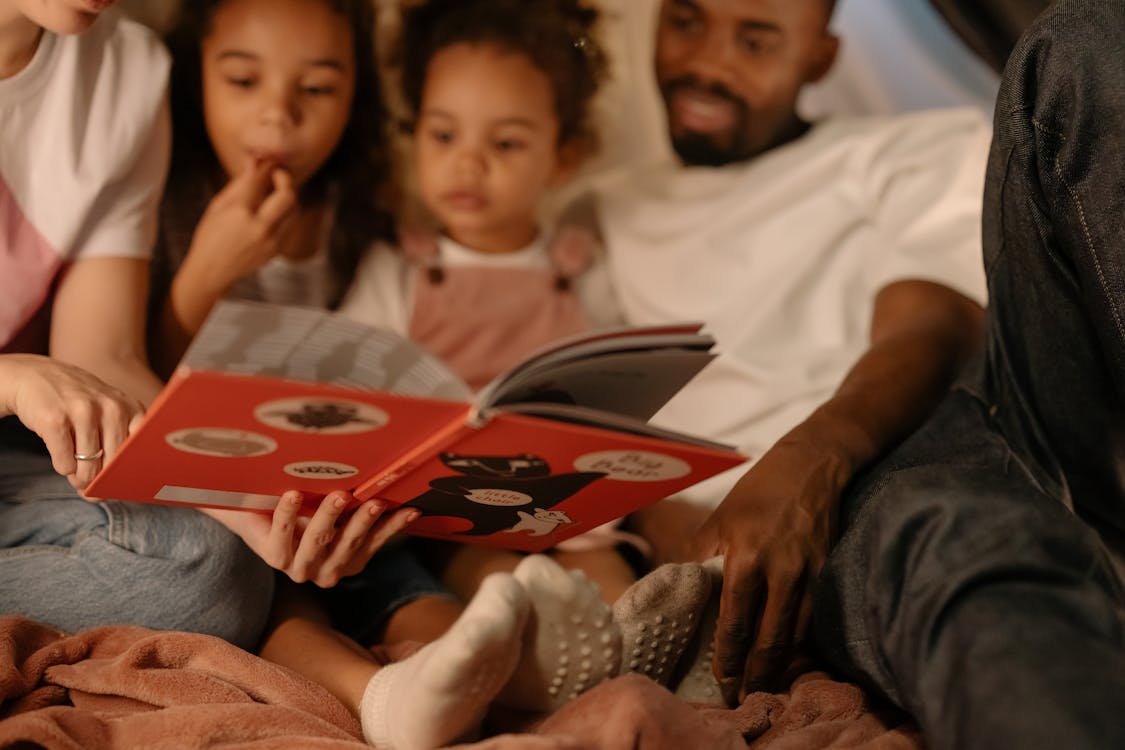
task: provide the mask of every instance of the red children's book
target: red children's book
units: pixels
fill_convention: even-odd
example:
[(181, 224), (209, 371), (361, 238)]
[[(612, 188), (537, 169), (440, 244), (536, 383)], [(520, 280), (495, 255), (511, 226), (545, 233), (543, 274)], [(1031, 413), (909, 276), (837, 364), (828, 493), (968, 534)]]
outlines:
[(437, 358), (402, 336), (320, 310), (244, 302), (223, 302), (213, 311), (175, 373), (138, 428), (86, 490), (93, 497), (271, 512), (283, 491), (299, 489), (313, 502), (334, 490), (351, 490), (360, 501), (372, 498), (419, 508), (424, 515), (409, 528), (411, 534), (537, 552), (668, 496), (746, 460), (729, 447), (652, 426), (647, 420), (712, 359), (713, 340), (695, 324), (615, 329), (571, 338), (535, 353), (476, 395)]

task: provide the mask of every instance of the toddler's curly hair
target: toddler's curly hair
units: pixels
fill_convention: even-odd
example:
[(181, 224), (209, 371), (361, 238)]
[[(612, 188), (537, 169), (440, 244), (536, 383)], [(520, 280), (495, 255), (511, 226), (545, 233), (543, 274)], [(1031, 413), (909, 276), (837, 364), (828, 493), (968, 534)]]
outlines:
[(417, 117), (430, 63), (440, 51), (456, 44), (489, 45), (502, 51), (523, 55), (552, 82), (560, 144), (581, 143), (591, 150), (597, 145), (597, 136), (590, 112), (592, 99), (608, 73), (607, 56), (595, 33), (600, 11), (580, 0), (429, 0), (405, 7), (396, 53), (401, 69), (402, 94), (412, 120)]

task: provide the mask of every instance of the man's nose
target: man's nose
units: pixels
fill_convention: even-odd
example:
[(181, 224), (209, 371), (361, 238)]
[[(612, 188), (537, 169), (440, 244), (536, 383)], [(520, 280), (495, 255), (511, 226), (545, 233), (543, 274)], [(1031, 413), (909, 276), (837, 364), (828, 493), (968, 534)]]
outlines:
[(713, 29), (700, 36), (699, 40), (687, 58), (687, 71), (704, 84), (719, 84), (727, 88), (738, 79), (739, 74), (736, 44), (729, 34), (725, 34), (719, 29)]

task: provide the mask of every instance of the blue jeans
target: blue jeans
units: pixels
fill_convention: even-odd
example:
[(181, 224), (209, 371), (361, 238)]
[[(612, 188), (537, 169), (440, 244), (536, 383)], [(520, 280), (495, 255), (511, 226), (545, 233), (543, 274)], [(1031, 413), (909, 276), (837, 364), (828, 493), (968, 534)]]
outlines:
[(1125, 532), (1125, 0), (1058, 0), (1026, 33), (1006, 66), (998, 104), (984, 203), (984, 248), (990, 295), (985, 350), (922, 429), (850, 488), (841, 511), (842, 539), (827, 563), (817, 593), (814, 634), (821, 651), (843, 672), (877, 689), (916, 716), (932, 748), (1125, 748), (1125, 593), (1115, 564)]
[(191, 509), (122, 502), (89, 503), (79, 498), (67, 482), (52, 471), (49, 458), (11, 418), (0, 421), (0, 613), (23, 615), (70, 632), (107, 624), (133, 624), (158, 629), (186, 630), (219, 636), (244, 648), (254, 649), (268, 617), (274, 582), (272, 571), (232, 533), (210, 518)]

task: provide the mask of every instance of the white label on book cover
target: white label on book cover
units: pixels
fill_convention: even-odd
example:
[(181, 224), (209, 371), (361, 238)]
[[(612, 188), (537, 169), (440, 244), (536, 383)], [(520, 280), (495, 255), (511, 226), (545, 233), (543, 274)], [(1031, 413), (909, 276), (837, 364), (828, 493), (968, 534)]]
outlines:
[(586, 454), (575, 460), (574, 465), (579, 471), (590, 472), (604, 472), (608, 479), (631, 482), (653, 482), (681, 478), (691, 473), (691, 466), (679, 458), (658, 453), (638, 450), (622, 450), (620, 451), (605, 451)]
[(275, 508), (280, 498), (275, 495), (254, 494), (211, 490), (188, 487), (164, 485), (153, 498), (164, 501), (200, 505), (260, 510), (271, 510)]
[(254, 411), (255, 419), (273, 428), (305, 433), (333, 435), (367, 432), (385, 426), (389, 421), (388, 415), (377, 407), (356, 401), (310, 397), (272, 400), (260, 405)]
[(186, 452), (216, 457), (231, 458), (245, 458), (261, 456), (274, 452), (278, 446), (276, 441), (264, 435), (235, 429), (204, 427), (180, 429), (165, 436), (166, 442), (174, 448)]

